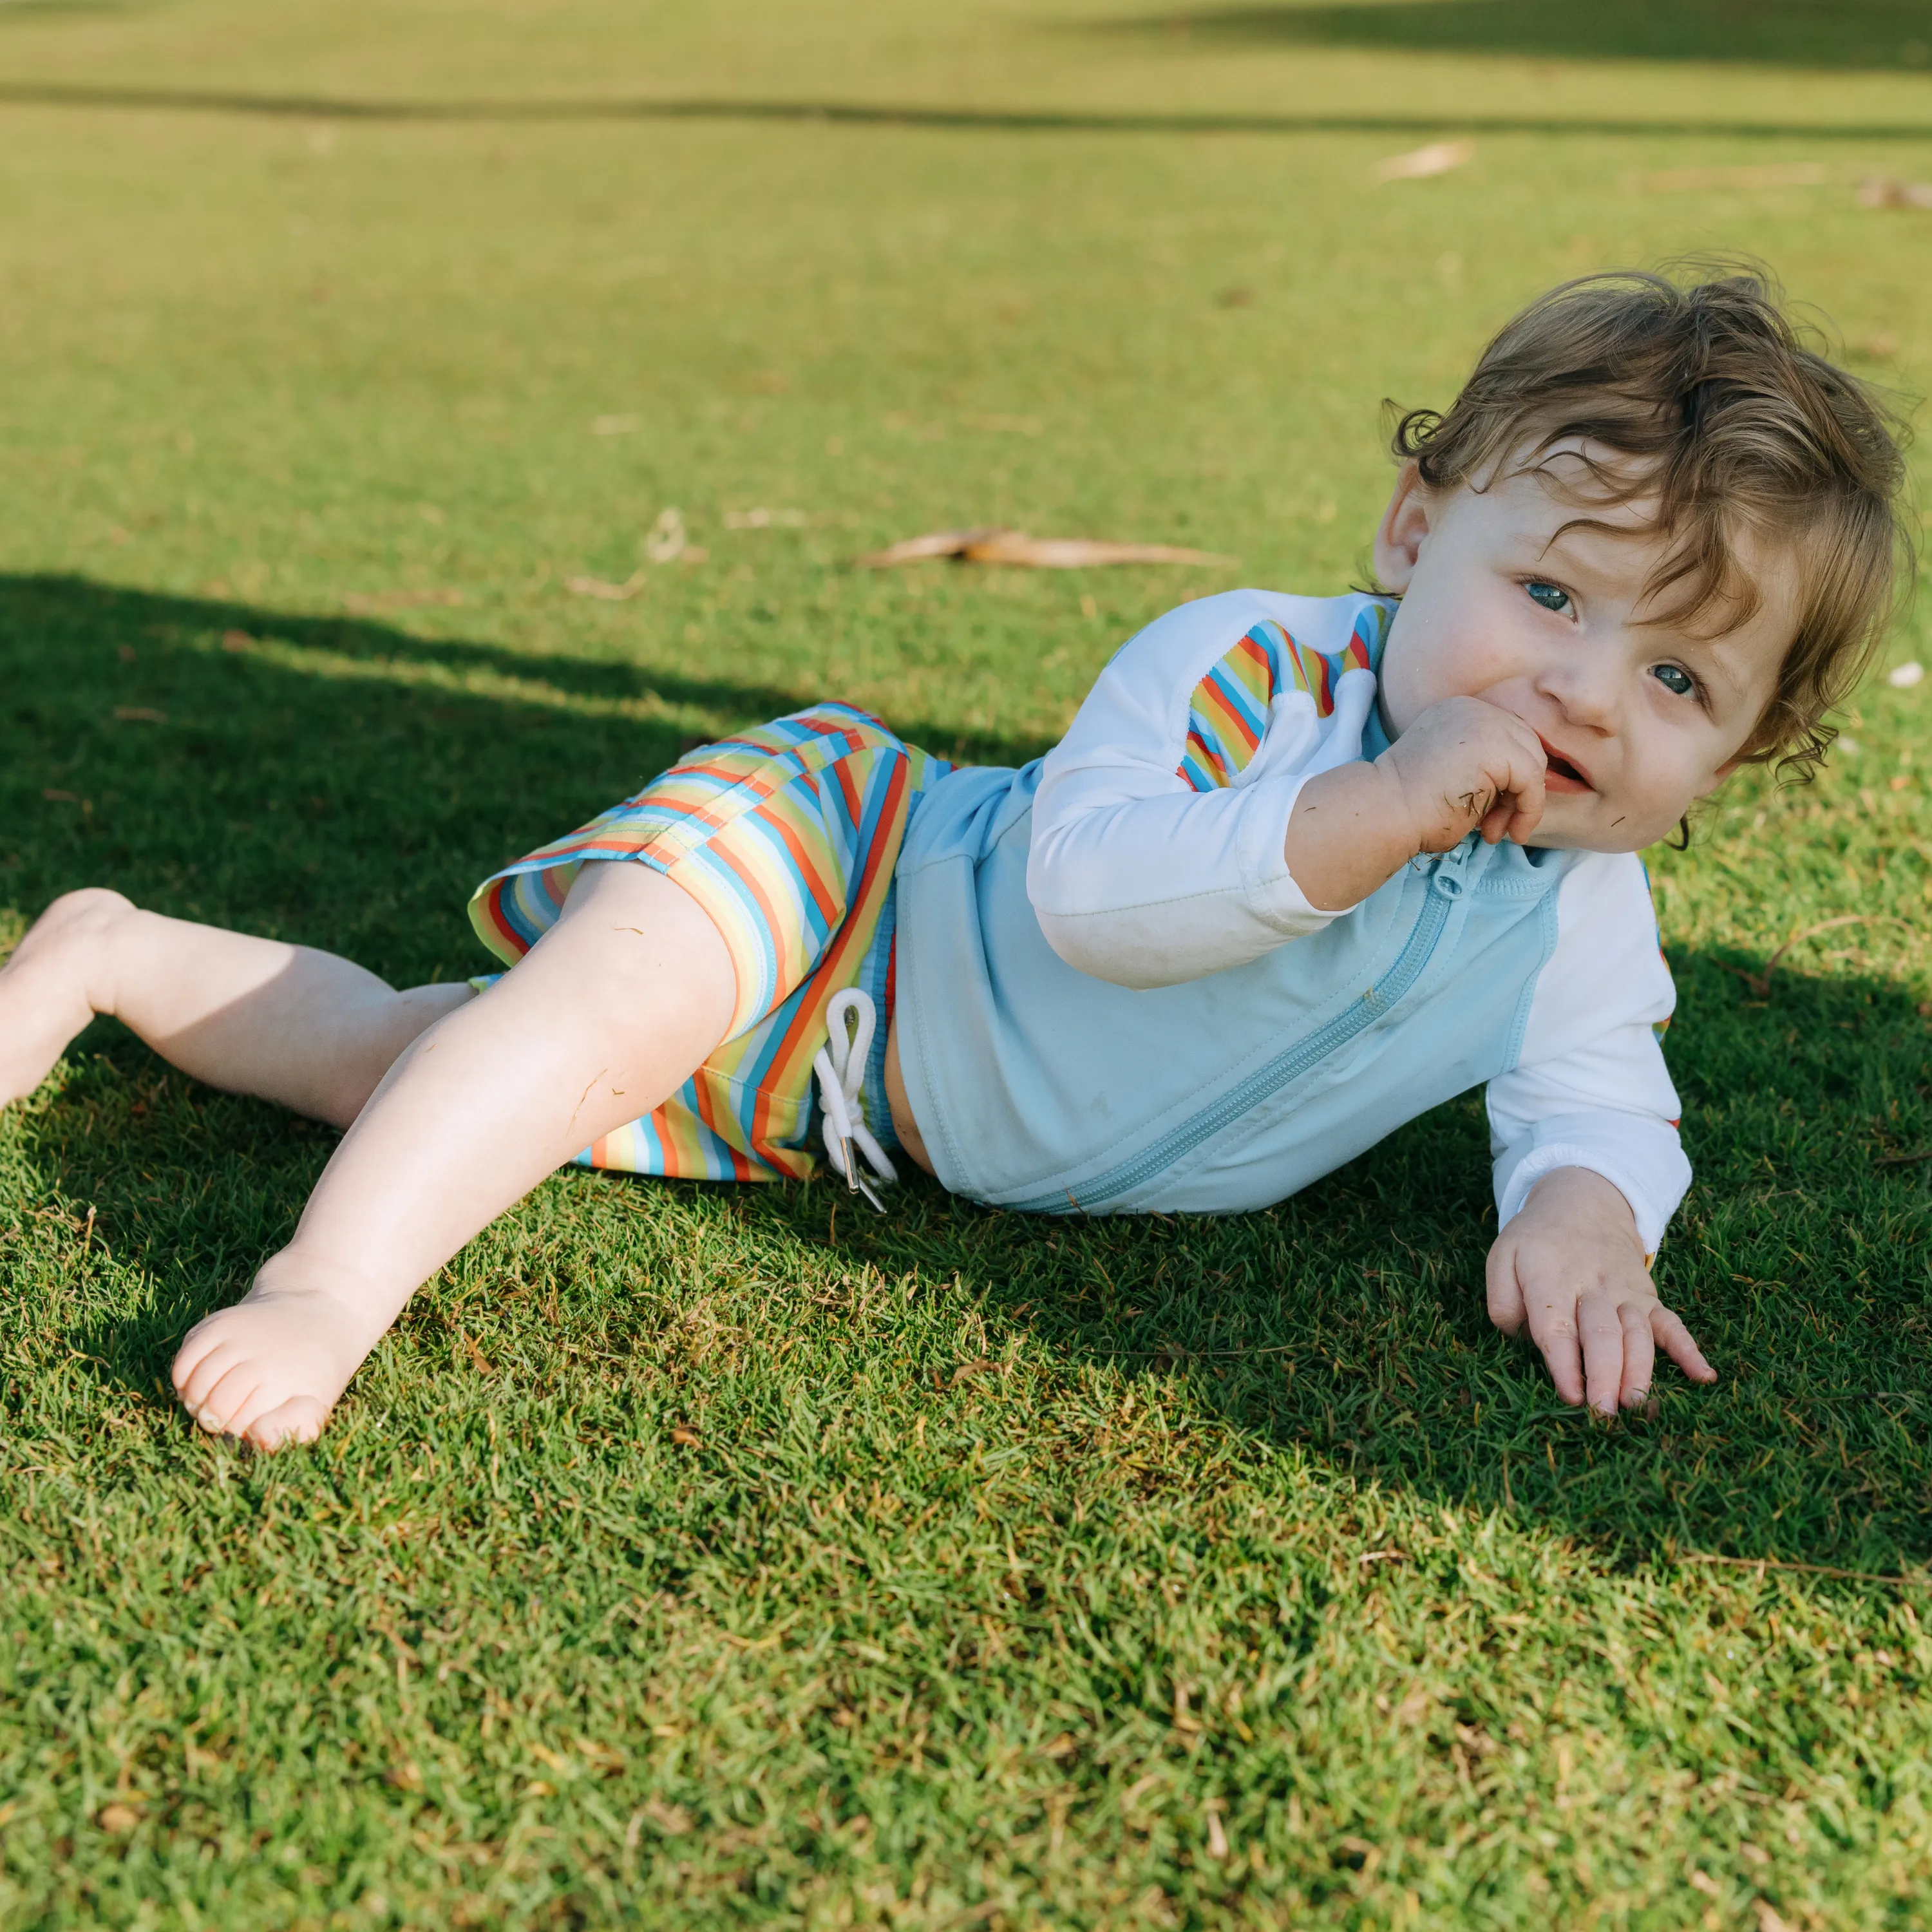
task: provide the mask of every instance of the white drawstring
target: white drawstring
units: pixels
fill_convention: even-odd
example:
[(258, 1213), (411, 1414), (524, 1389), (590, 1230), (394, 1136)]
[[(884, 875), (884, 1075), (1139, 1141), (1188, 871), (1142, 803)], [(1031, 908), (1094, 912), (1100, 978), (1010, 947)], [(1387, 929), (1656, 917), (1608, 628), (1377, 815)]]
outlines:
[(862, 1192), (876, 1210), (884, 1212), (884, 1205), (867, 1177), (858, 1170), (852, 1150), (862, 1153), (877, 1178), (890, 1184), (896, 1182), (896, 1170), (865, 1123), (862, 1095), (866, 1069), (876, 1026), (876, 1010), (868, 994), (855, 987), (835, 994), (826, 1008), (830, 1036), (826, 1046), (818, 1051), (813, 1063), (820, 1089), (824, 1142), (832, 1166), (854, 1192)]

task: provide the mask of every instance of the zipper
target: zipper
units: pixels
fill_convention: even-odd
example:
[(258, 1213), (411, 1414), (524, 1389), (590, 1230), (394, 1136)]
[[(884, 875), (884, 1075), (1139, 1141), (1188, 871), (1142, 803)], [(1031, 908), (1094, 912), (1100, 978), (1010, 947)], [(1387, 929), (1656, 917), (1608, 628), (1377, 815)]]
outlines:
[(1240, 1082), (1212, 1106), (1172, 1130), (1152, 1144), (1074, 1192), (1066, 1189), (1006, 1205), (1012, 1212), (1066, 1212), (1070, 1202), (1083, 1213), (1131, 1192), (1316, 1066), (1394, 1008), (1411, 989), (1428, 964), (1454, 904), (1466, 888), (1462, 872), (1468, 849), (1456, 859), (1438, 866), (1430, 880), (1424, 908), (1394, 964), (1381, 982), (1372, 985), (1346, 1010)]

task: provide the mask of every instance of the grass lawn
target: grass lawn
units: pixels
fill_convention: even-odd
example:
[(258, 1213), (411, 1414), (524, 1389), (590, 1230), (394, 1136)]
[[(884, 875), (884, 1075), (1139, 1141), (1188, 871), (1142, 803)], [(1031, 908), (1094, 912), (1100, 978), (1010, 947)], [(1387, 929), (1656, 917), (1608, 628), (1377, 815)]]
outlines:
[[(185, 1081), (104, 1022), (0, 1135), (0, 1928), (720, 1925), (1906, 1928), (1932, 1918), (1932, 1378), (1926, 1373), (1930, 1163), (1883, 1164), (1930, 1144), (1931, 687), (1877, 684), (1827, 776), (1796, 794), (1748, 776), (1652, 878), (1682, 1000), (1670, 1047), (1700, 1178), (1658, 1268), (1723, 1376), (1708, 1394), (1664, 1376), (1654, 1415), (1603, 1425), (1561, 1408), (1532, 1352), (1488, 1329), (1480, 1270), (1493, 1222), (1478, 1102), (1441, 1109), (1301, 1198), (1227, 1222), (1027, 1220), (910, 1185), (877, 1220), (826, 1186), (736, 1191), (560, 1174), (425, 1286), (314, 1448), (261, 1460), (195, 1434), (164, 1394), (176, 1342), (288, 1234), (332, 1136)], [(1142, 1), (465, 0), (14, 1), (0, 21), (0, 944), (62, 889), (107, 883), (159, 909), (332, 946), (405, 982), (482, 969), (462, 908), (477, 878), (634, 788), (687, 740), (838, 694), (943, 752), (1013, 762), (1046, 747), (1118, 641), (1180, 598), (1243, 583), (1339, 592), (1359, 567), (1387, 481), (1381, 400), (1442, 403), (1491, 328), (1565, 274), (1698, 248), (1755, 252), (1838, 322), (1853, 367), (1910, 390), (1932, 370), (1932, 213), (1858, 205), (1862, 178), (1932, 179), (1932, 16), (1919, 1), (1231, 6), (1124, 20)], [(934, 526), (975, 522), (1198, 545), (1238, 558), (1228, 570), (853, 572), (854, 554)], [(1380, 158), (1466, 132), (1474, 158), (1441, 178), (1375, 185)], [(692, 548), (636, 577), (644, 533), (675, 506)], [(1909, 615), (1893, 661), (1932, 655)]]

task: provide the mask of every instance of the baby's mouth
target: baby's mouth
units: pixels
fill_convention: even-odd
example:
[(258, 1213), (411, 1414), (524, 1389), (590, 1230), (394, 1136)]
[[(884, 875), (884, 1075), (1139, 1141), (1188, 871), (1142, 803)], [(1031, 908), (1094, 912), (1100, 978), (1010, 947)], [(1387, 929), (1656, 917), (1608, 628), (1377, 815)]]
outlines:
[(1546, 757), (1546, 790), (1550, 792), (1574, 794), (1588, 793), (1594, 789), (1586, 772), (1538, 736)]

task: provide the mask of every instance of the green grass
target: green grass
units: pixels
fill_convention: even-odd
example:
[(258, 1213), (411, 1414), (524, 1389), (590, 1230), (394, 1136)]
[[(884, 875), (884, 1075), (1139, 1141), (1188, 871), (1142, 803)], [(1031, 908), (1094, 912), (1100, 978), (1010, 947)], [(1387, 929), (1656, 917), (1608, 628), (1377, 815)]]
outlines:
[[(261, 1460), (194, 1435), (162, 1393), (172, 1346), (290, 1231), (331, 1136), (190, 1084), (104, 1024), (0, 1133), (0, 1927), (661, 1925), (1906, 1928), (1932, 1898), (1932, 1378), (1926, 1375), (1928, 1165), (1876, 1165), (1930, 1144), (1928, 692), (1862, 694), (1846, 756), (1808, 794), (1747, 778), (1652, 876), (1682, 998), (1670, 1044), (1700, 1178), (1659, 1268), (1724, 1378), (1611, 1426), (1562, 1411), (1533, 1357), (1484, 1319), (1487, 1172), (1477, 1105), (1442, 1109), (1300, 1200), (1228, 1222), (1025, 1221), (911, 1186), (876, 1220), (826, 1187), (734, 1192), (561, 1174), (426, 1286), (316, 1448)], [(184, 0), (0, 10), (0, 912), (14, 932), (62, 889), (105, 882), (161, 909), (332, 946), (404, 980), (478, 970), (462, 904), (478, 878), (631, 789), (688, 738), (838, 694), (950, 754), (1016, 760), (1049, 742), (1119, 638), (1181, 596), (1242, 581), (1339, 591), (1358, 567), (1387, 478), (1378, 404), (1444, 400), (1488, 329), (1564, 274), (1700, 247), (1754, 250), (1840, 325), (1855, 367), (1910, 390), (1931, 369), (1932, 216), (1856, 206), (1864, 175), (1932, 179), (1932, 82), (1886, 51), (1932, 40), (1922, 6), (1566, 9), (1284, 7), (1121, 28), (1120, 4), (952, 4)], [(857, 551), (940, 524), (1193, 542), (1240, 558), (1228, 572), (851, 572)], [(667, 505), (706, 550), (617, 604), (571, 593), (572, 576), (625, 579)], [(1442, 180), (1373, 188), (1378, 158), (1473, 123), (1475, 160)], [(1848, 913), (1886, 916), (1803, 940), (1759, 998), (1745, 979), (1793, 933)], [(1816, 163), (1810, 184), (1660, 175)], [(1916, 614), (1894, 655), (1932, 656)]]

